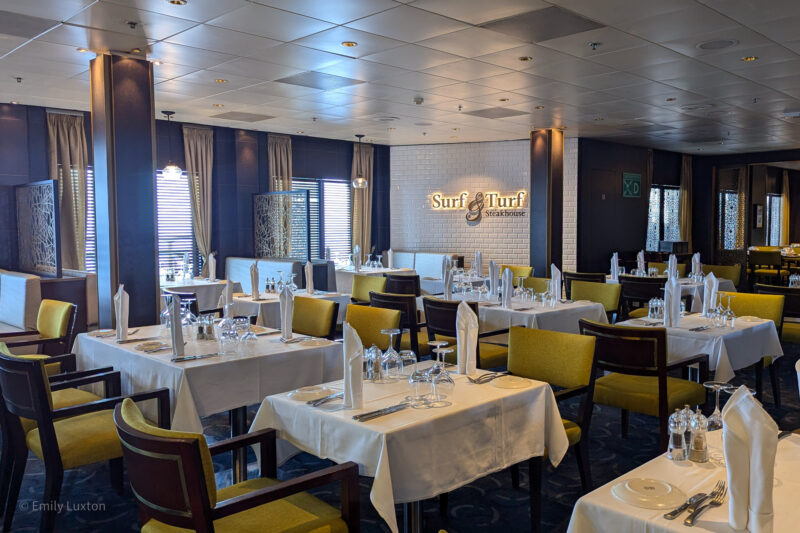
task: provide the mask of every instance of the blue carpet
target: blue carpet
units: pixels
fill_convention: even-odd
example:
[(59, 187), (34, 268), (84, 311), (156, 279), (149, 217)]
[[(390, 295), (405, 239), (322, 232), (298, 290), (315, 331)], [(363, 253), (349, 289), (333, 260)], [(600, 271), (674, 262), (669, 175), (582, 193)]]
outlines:
[[(527, 468), (521, 467), (521, 489), (512, 489), (509, 472), (501, 472), (478, 480), (451, 493), (448, 514), (441, 519), (437, 500), (426, 501), (423, 508), (425, 532), (445, 529), (449, 532), (500, 531), (507, 533), (529, 530)], [(66, 472), (60, 501), (64, 506), (57, 519), (57, 531), (91, 531), (115, 533), (139, 530), (137, 510), (129, 486), (121, 497), (110, 488), (107, 464), (99, 464)], [(594, 485), (598, 487), (658, 455), (657, 421), (653, 418), (631, 414), (629, 438), (621, 439), (619, 429), (619, 411), (595, 405), (590, 434), (590, 453)], [(570, 451), (556, 470), (547, 465), (544, 472), (543, 531), (562, 531), (566, 529), (574, 503), (582, 495), (575, 458)], [(800, 428), (800, 400), (794, 365), (800, 353), (800, 345), (785, 345), (786, 356), (780, 359), (782, 409), (774, 409), (768, 377), (765, 371), (765, 406), (783, 430)], [(43, 463), (30, 455), (14, 522), (14, 532), (37, 531), (39, 518), (37, 506), (43, 492), (44, 476)], [(288, 479), (329, 466), (330, 462), (305, 454), (301, 454), (284, 464), (279, 473), (280, 479)], [(389, 531), (369, 502), (370, 478), (361, 478), (362, 532)], [(204, 420), (205, 432), (210, 441), (224, 439), (229, 431), (226, 415), (215, 415)], [(230, 458), (228, 454), (214, 460), (219, 486), (230, 484)], [(338, 507), (339, 497), (338, 485), (313, 492), (319, 497)], [(754, 386), (753, 372), (740, 372), (732, 383)], [(559, 405), (566, 419), (575, 415), (577, 403), (573, 401)], [(249, 452), (250, 470), (255, 473), (255, 457)], [(398, 518), (402, 520), (401, 508), (397, 506)]]

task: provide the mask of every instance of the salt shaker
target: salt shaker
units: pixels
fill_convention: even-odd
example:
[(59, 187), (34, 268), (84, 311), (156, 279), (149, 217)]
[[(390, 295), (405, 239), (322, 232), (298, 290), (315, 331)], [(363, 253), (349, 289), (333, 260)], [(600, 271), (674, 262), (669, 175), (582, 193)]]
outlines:
[(676, 409), (674, 413), (669, 417), (668, 424), (670, 433), (667, 456), (670, 460), (677, 461), (683, 461), (687, 459), (685, 440), (685, 433), (687, 424), (686, 419), (680, 409)]
[(687, 404), (685, 404), (681, 412), (685, 419), (687, 427), (685, 433), (684, 442), (687, 452), (687, 457), (689, 449), (691, 440), (691, 425), (692, 419), (695, 414), (692, 408)]
[(698, 408), (696, 413), (692, 417), (690, 425), (691, 434), (689, 454), (689, 460), (693, 462), (703, 463), (709, 461), (709, 455), (707, 443), (707, 436), (708, 420)]

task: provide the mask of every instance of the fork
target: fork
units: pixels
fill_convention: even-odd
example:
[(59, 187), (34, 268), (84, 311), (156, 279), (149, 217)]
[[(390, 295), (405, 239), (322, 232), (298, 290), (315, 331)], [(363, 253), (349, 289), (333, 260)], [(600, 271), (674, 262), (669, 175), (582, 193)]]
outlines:
[(725, 499), (727, 492), (727, 488), (724, 482), (720, 482), (721, 488), (717, 488), (710, 494), (711, 498), (709, 502), (701, 507), (700, 507), (693, 512), (684, 520), (684, 524), (690, 527), (694, 525), (699, 515), (709, 508), (721, 506)]
[(488, 373), (478, 377), (477, 379), (467, 376), (467, 378), (471, 383), (476, 384), (484, 384), (489, 382), (496, 378), (497, 378), (508, 373), (508, 372), (504, 371), (502, 372)]

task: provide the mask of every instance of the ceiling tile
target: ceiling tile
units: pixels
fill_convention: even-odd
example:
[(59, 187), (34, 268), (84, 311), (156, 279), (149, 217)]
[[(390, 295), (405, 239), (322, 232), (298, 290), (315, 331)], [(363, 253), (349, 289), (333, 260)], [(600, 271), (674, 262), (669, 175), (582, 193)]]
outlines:
[(456, 83), (455, 80), (418, 72), (412, 72), (396, 76), (392, 76), (378, 80), (382, 83), (393, 86), (414, 90), (427, 90)]
[[(765, 65), (780, 63), (784, 63), (793, 60), (800, 59), (799, 55), (784, 47), (773, 43), (766, 45), (738, 50), (733, 51), (722, 54), (703, 56), (699, 59), (704, 62), (719, 68), (733, 72), (742, 71), (749, 71), (756, 70)], [(756, 62), (743, 62), (742, 58), (746, 56), (753, 56), (758, 58)]]
[(42, 18), (5, 11), (0, 11), (0, 34), (17, 37), (32, 38), (56, 26), (60, 22), (52, 19)]
[(512, 73), (512, 70), (487, 63), (469, 59), (459, 61), (450, 63), (427, 69), (423, 72), (430, 74), (441, 76), (460, 81), (469, 81), (480, 78), (484, 78), (501, 74)]
[(800, 4), (794, 0), (772, 0), (765, 2), (750, 0), (697, 0), (701, 3), (739, 22), (753, 24), (768, 21), (774, 21), (795, 16), (800, 16)]
[[(699, 36), (694, 34), (688, 37), (662, 42), (661, 45), (674, 51), (692, 57), (710, 56), (731, 53), (752, 47), (770, 44), (769, 40), (761, 34), (748, 28), (740, 26), (712, 32), (704, 32)], [(705, 49), (699, 47), (703, 43), (712, 43), (716, 41), (722, 43), (730, 40), (733, 44), (729, 47)]]
[(613, 28), (604, 27), (592, 30), (569, 35), (541, 42), (539, 44), (571, 55), (588, 59), (605, 53), (645, 46), (648, 43), (644, 40)]
[(285, 66), (269, 63), (247, 58), (240, 58), (214, 66), (211, 70), (217, 72), (259, 79), (269, 81), (299, 73), (301, 70)]
[(518, 93), (508, 92), (500, 92), (492, 94), (472, 97), (468, 100), (492, 106), (499, 107), (509, 107), (533, 101), (532, 97), (523, 95)]
[(410, 70), (422, 70), (444, 64), (460, 60), (460, 57), (452, 54), (412, 44), (408, 44), (366, 56), (363, 59)]
[(322, 92), (321, 90), (300, 86), (296, 86), (270, 81), (254, 86), (248, 87), (246, 91), (253, 93), (258, 93), (282, 98), (287, 97), (301, 97)]
[(191, 83), (177, 79), (172, 79), (160, 83), (156, 83), (154, 87), (156, 91), (163, 91), (180, 94), (196, 98), (209, 96), (225, 92), (224, 88)]
[(740, 28), (738, 24), (725, 16), (701, 5), (694, 5), (687, 8), (620, 24), (619, 28), (639, 36), (647, 40), (658, 43), (697, 36), (697, 43), (705, 40), (704, 36), (712, 32)]
[(125, 6), (197, 22), (204, 22), (233, 10), (247, 5), (247, 0), (192, 0), (184, 5), (175, 5), (163, 0), (100, 0), (104, 3)]
[(273, 63), (306, 70), (316, 70), (345, 61), (350, 61), (347, 57), (309, 48), (302, 46), (289, 43), (286, 43), (272, 48), (260, 55), (248, 54), (254, 58)]
[[(350, 28), (339, 26), (298, 40), (297, 43), (311, 48), (344, 55), (355, 58), (359, 58), (403, 45), (403, 42)], [(341, 44), (347, 41), (352, 41), (358, 44), (354, 47), (346, 47)]]
[(168, 38), (167, 42), (209, 50), (237, 56), (256, 56), (266, 53), (271, 48), (281, 43), (275, 40), (208, 25), (198, 25), (190, 29)]
[(550, 80), (525, 73), (519, 72), (506, 74), (475, 80), (474, 83), (502, 90), (514, 91), (519, 89), (532, 88), (550, 83)]
[(760, 65), (758, 61), (749, 63), (742, 63), (742, 67), (731, 71), (734, 74), (761, 83), (768, 83), (768, 79), (783, 77), (797, 72), (800, 67), (800, 57), (791, 60), (765, 64)]
[[(264, 81), (259, 79), (221, 73), (209, 70), (197, 70), (193, 72), (176, 78), (176, 81), (185, 82), (213, 87), (219, 92), (227, 91), (231, 91), (262, 83)], [(222, 84), (215, 80), (225, 80)]]
[(467, 28), (467, 25), (458, 21), (419, 9), (403, 5), (347, 24), (348, 27), (412, 43), (447, 33)]
[(355, 59), (347, 58), (346, 60), (327, 67), (318, 69), (319, 71), (341, 76), (370, 81), (401, 74), (408, 73), (408, 70), (359, 59)]
[[(12, 56), (18, 58), (23, 58), (33, 62), (42, 60), (63, 62), (73, 64), (82, 65), (85, 70), (89, 67), (89, 62), (95, 55), (92, 53), (82, 53), (77, 51), (76, 47), (37, 40), (29, 42), (14, 52)], [(0, 40), (0, 46), (2, 46), (2, 40)]]
[(276, 82), (318, 89), (326, 91), (363, 83), (363, 80), (352, 79), (319, 72), (309, 71), (274, 80)]
[(127, 51), (137, 47), (144, 49), (148, 44), (147, 40), (141, 36), (135, 35), (130, 35), (114, 32), (68, 25), (62, 25), (39, 37), (42, 41), (78, 47), (84, 47), (95, 52), (116, 51)]
[(18, 47), (28, 41), (28, 39), (24, 37), (17, 37), (9, 35), (0, 34), (0, 58)]
[(467, 99), (472, 97), (481, 96), (489, 94), (494, 94), (500, 92), (500, 90), (494, 88), (468, 83), (458, 83), (431, 89), (430, 92), (458, 99)]
[(219, 53), (171, 43), (161, 42), (152, 45), (149, 56), (165, 62), (201, 68), (208, 68), (222, 63), (231, 60), (234, 56)]
[(546, 2), (539, 0), (493, 0), (489, 2), (482, 0), (418, 0), (412, 4), (416, 7), (475, 25), (479, 25), (491, 21), (510, 17), (531, 11), (545, 8), (550, 6)]
[(607, 90), (619, 87), (642, 84), (646, 84), (647, 80), (633, 74), (622, 72), (615, 72), (608, 74), (604, 74), (576, 79), (574, 84), (594, 90)]
[(4, 11), (26, 15), (33, 17), (43, 17), (58, 21), (64, 21), (78, 13), (84, 8), (92, 4), (96, 0), (3, 0), (2, 5), (2, 10)]
[(160, 66), (154, 64), (154, 77), (156, 81), (163, 81), (186, 75), (199, 70), (198, 68), (194, 67), (175, 64), (176, 63), (161, 62)]
[(646, 65), (653, 65), (681, 59), (681, 55), (661, 46), (653, 44), (609, 53), (603, 53), (591, 56), (590, 60), (620, 70), (629, 70)]
[(332, 27), (330, 23), (257, 4), (249, 4), (246, 6), (232, 11), (211, 20), (208, 24), (282, 41), (290, 41), (325, 30)]
[[(532, 44), (522, 46), (513, 48), (475, 57), (477, 60), (501, 66), (515, 70), (525, 70), (535, 68), (539, 66), (546, 65), (572, 59), (573, 57), (546, 47)], [(532, 58), (529, 60), (521, 60), (521, 58)]]
[(591, 0), (547, 0), (551, 3), (555, 4), (589, 18), (608, 25), (616, 25), (653, 16), (657, 16), (696, 5), (694, 0), (672, 0), (668, 1), (658, 0), (605, 0), (601, 1)]
[[(195, 25), (195, 22), (165, 15), (112, 4), (96, 3), (68, 20), (69, 24), (117, 32), (123, 34), (142, 37), (151, 40), (160, 40), (183, 31)], [(134, 28), (128, 27), (131, 22), (138, 24)]]
[(568, 60), (552, 64), (542, 65), (535, 64), (524, 72), (529, 74), (533, 74), (541, 77), (564, 82), (571, 83), (578, 79), (596, 75), (613, 73), (615, 70), (609, 67), (582, 59), (570, 57)]
[(683, 77), (701, 75), (709, 72), (709, 67), (701, 62), (687, 58), (650, 65), (639, 68), (631, 68), (630, 72), (654, 81), (659, 81)]
[(321, 2), (317, 0), (254, 0), (255, 3), (261, 4), (338, 24), (342, 24), (374, 14), (398, 6), (395, 2), (388, 0), (337, 0), (333, 2)]
[(505, 19), (485, 24), (484, 27), (516, 38), (524, 42), (537, 43), (599, 28), (600, 24), (555, 6), (545, 8)]
[(450, 33), (420, 42), (420, 45), (469, 58), (493, 53), (523, 45), (524, 43), (516, 39), (485, 29), (476, 27)]

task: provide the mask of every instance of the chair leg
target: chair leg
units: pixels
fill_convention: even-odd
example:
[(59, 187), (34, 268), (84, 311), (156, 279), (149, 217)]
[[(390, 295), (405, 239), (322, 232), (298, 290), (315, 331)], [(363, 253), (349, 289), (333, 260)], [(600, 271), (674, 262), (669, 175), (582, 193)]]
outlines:
[[(12, 530), (13, 520), (17, 505), (20, 490), (27, 462), (27, 446), (22, 450), (15, 450), (12, 442), (11, 462), (9, 466), (11, 470), (10, 475), (8, 493), (5, 503), (5, 512), (3, 528), (4, 533)], [(3, 468), (7, 468), (4, 463)]]
[(51, 468), (46, 470), (45, 485), (45, 490), (43, 504), (47, 506), (47, 510), (43, 511), (40, 523), (40, 533), (48, 533), (53, 532), (57, 515), (58, 507), (63, 478), (63, 470), (59, 469)]
[(758, 401), (763, 403), (763, 373), (764, 367), (763, 358), (754, 365), (755, 372), (756, 388), (756, 398)]
[(588, 453), (588, 445), (586, 445), (582, 442), (577, 442), (574, 447), (583, 493), (586, 494), (592, 490), (592, 482), (590, 468), (590, 463)]
[(445, 518), (447, 517), (448, 513), (449, 497), (449, 493), (443, 493), (439, 495), (439, 509), (440, 517)]
[(0, 516), (4, 515), (5, 507), (10, 487), (11, 477), (11, 473), (13, 469), (14, 461), (12, 454), (8, 436), (4, 435), (2, 439), (2, 449), (0, 452)]
[(512, 487), (515, 489), (519, 489), (520, 483), (519, 468), (519, 464), (514, 464), (508, 469), (510, 470)]
[(769, 367), (770, 381), (771, 381), (773, 398), (773, 403), (776, 408), (781, 408), (780, 383), (779, 378), (777, 370), (777, 364), (780, 359), (773, 359), (772, 363)]
[(660, 434), (660, 453), (666, 452), (668, 448), (669, 439), (668, 420), (659, 418)]
[(621, 434), (622, 438), (628, 438), (628, 431), (629, 411), (622, 409), (621, 412)]
[(531, 533), (538, 533), (541, 531), (542, 511), (542, 462), (542, 457), (531, 457), (529, 460), (529, 486), (531, 529)]
[(109, 468), (111, 487), (121, 496), (123, 492), (123, 461), (122, 457), (109, 460)]

